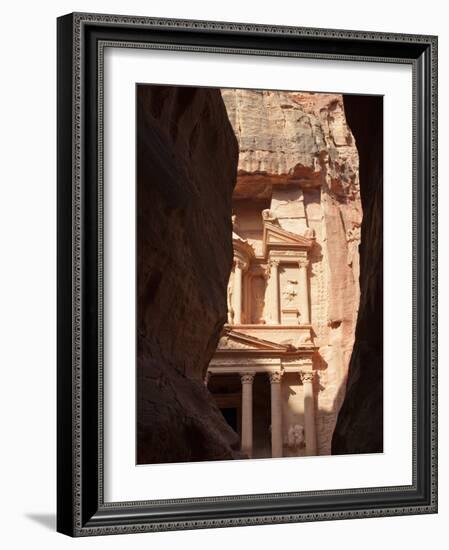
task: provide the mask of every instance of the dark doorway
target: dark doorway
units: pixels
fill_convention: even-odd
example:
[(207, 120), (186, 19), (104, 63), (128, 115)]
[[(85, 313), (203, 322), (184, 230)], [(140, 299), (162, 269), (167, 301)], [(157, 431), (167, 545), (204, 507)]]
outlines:
[(220, 409), (226, 421), (235, 432), (238, 432), (238, 412), (236, 407), (225, 407), (227, 408), (222, 408)]
[(264, 375), (257, 375), (254, 380), (253, 391), (253, 458), (271, 458), (271, 434), (270, 430), (271, 418), (271, 405), (270, 384), (268, 376)]

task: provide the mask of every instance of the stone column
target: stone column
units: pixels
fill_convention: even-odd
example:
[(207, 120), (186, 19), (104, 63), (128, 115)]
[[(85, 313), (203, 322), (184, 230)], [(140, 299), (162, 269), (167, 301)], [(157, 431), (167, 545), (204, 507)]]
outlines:
[(234, 286), (234, 324), (241, 324), (242, 316), (242, 291), (243, 269), (243, 263), (239, 260), (235, 260)]
[(253, 390), (252, 392), (255, 373), (241, 373), (242, 393), (242, 425), (241, 448), (242, 452), (246, 453), (251, 459), (253, 450)]
[(300, 374), (304, 389), (304, 425), (305, 433), (306, 455), (309, 456), (316, 456), (317, 454), (316, 429), (315, 420), (315, 409), (313, 391), (313, 385), (314, 371), (302, 371)]
[(283, 457), (282, 417), (281, 383), (282, 373), (279, 371), (269, 373), (271, 389), (271, 430), (272, 452), (272, 458)]
[(278, 271), (279, 265), (279, 260), (270, 260), (270, 278), (272, 278), (272, 324), (280, 324), (280, 303), (279, 280), (279, 275)]
[(310, 324), (309, 296), (308, 285), (308, 260), (303, 260), (299, 262), (299, 300), (300, 316), (301, 324)]

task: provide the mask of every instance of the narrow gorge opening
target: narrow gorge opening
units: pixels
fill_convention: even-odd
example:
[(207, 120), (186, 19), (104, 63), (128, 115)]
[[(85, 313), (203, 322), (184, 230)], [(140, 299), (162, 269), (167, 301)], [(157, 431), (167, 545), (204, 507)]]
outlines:
[[(363, 330), (378, 331), (378, 324), (366, 322), (363, 312), (367, 287), (363, 278), (374, 276), (368, 264), (371, 236), (365, 225), (376, 219), (378, 238), (382, 218), (381, 201), (368, 200), (363, 188), (367, 173), (373, 181), (382, 169), (381, 158), (372, 154), (369, 168), (363, 153), (358, 156), (359, 137), (347, 120), (347, 98), (337, 94), (176, 87), (142, 85), (137, 88), (138, 109), (137, 156), (138, 251), (137, 463), (148, 463), (322, 455), (352, 451), (349, 434), (357, 411), (347, 403), (354, 389), (352, 377), (360, 377), (354, 362), (354, 337), (363, 338)], [(375, 98), (377, 118), (370, 119), (373, 125), (381, 126), (382, 98)], [(358, 105), (356, 117), (363, 121), (367, 104)], [(364, 234), (367, 241), (359, 257), (359, 243)], [(154, 289), (155, 270), (163, 275)], [(369, 150), (372, 144), (360, 138), (360, 143)], [(349, 393), (344, 398), (349, 369)], [(344, 401), (341, 419), (337, 416)]]

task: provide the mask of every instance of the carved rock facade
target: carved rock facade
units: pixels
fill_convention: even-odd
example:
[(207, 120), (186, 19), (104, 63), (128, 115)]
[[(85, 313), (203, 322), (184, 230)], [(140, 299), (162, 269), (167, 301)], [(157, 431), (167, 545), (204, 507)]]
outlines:
[(349, 361), (352, 353), (359, 300), (359, 247), (362, 218), (358, 171), (358, 156), (354, 138), (347, 124), (342, 95), (226, 89), (221, 92), (239, 145), (238, 177), (233, 197), (233, 230), (234, 262), (228, 288), (228, 324), (209, 368), (209, 388), (225, 415), (235, 407), (240, 416), (241, 380), (230, 376), (250, 371), (255, 374), (253, 391), (244, 395), (254, 401), (251, 422), (254, 441), (248, 436), (248, 419), (230, 421), (245, 442), (245, 452), (251, 456), (274, 456), (330, 454), (332, 435), (344, 395)]

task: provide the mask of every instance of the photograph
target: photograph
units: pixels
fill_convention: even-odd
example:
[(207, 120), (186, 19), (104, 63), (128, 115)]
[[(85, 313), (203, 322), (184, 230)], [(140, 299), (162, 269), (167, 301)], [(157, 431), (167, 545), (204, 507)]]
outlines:
[[(219, 88), (136, 83), (136, 456), (138, 465), (163, 463), (304, 457), (383, 452), (383, 179), (383, 96), (326, 92)], [(355, 396), (344, 406), (346, 394)]]

